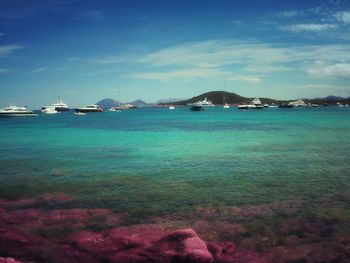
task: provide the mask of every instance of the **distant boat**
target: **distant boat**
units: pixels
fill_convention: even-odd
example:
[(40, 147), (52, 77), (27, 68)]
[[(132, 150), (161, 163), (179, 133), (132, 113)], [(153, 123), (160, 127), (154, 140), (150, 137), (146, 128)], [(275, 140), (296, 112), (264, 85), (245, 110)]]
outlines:
[(175, 108), (175, 106), (170, 105), (169, 108), (169, 110), (174, 110)]
[(11, 105), (0, 110), (0, 117), (24, 117), (33, 116), (37, 116), (37, 114), (34, 114), (33, 111), (27, 109), (27, 106), (22, 107), (18, 107), (13, 105)]
[(213, 103), (206, 98), (202, 101), (200, 101), (193, 103), (188, 104), (188, 105), (193, 106), (200, 106), (205, 107), (216, 106)]
[(133, 109), (137, 108), (137, 107), (131, 104), (122, 104), (118, 106), (112, 107), (109, 109), (107, 110), (110, 111), (119, 111)]
[(293, 108), (294, 106), (295, 105), (284, 103), (286, 104), (282, 104), (277, 107), (281, 108)]
[(244, 104), (237, 106), (239, 110), (240, 109), (263, 109), (264, 107), (261, 102), (259, 98), (255, 98), (250, 104)]
[(337, 106), (340, 107), (344, 107), (343, 103), (337, 102)]
[(103, 109), (97, 105), (91, 104), (93, 105), (87, 105), (86, 107), (78, 108), (75, 109), (76, 112), (90, 113), (91, 112), (103, 112)]
[(294, 106), (295, 107), (306, 107), (307, 105), (305, 102), (300, 99), (298, 99), (298, 100), (290, 102), (289, 103), (289, 104)]
[(42, 113), (47, 114), (55, 114), (60, 113), (53, 107), (46, 107), (46, 108), (41, 110)]
[(82, 112), (74, 112), (74, 115), (86, 115), (86, 113)]
[(230, 105), (226, 103), (223, 105), (224, 110), (225, 109), (229, 109), (230, 107)]
[(47, 106), (43, 107), (42, 106), (42, 110), (45, 110), (47, 108), (53, 108), (57, 111), (60, 112), (64, 111), (68, 111), (69, 109), (68, 105), (62, 101), (62, 100), (59, 96), (57, 102)]

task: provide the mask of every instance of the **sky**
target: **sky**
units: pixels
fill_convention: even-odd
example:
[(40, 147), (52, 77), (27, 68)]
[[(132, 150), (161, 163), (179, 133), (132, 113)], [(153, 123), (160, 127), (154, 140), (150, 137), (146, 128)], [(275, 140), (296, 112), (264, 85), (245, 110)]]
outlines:
[(250, 97), (267, 97), (279, 99), (311, 98), (332, 95), (348, 97), (350, 92), (350, 0), (292, 0), (268, 0), (262, 1), (242, 0), (116, 0), (112, 1), (68, 0), (0, 0), (0, 107), (13, 103), (17, 105), (27, 105), (34, 109), (55, 102), (58, 96), (71, 106), (82, 106), (96, 102), (104, 98), (111, 98), (121, 101), (140, 99), (150, 102), (168, 98), (189, 98), (208, 91), (223, 90)]

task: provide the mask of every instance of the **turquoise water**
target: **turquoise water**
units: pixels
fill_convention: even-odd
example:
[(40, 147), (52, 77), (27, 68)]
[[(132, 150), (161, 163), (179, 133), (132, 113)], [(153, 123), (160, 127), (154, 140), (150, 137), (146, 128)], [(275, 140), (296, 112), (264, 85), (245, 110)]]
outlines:
[(306, 210), (323, 210), (320, 200), (326, 197), (337, 198), (336, 207), (343, 209), (341, 213), (347, 216), (349, 212), (350, 160), (350, 110), (346, 108), (329, 107), (290, 109), (266, 109), (259, 111), (238, 111), (235, 107), (225, 111), (219, 106), (203, 112), (191, 112), (186, 108), (178, 108), (172, 111), (159, 108), (148, 108), (119, 112), (108, 112), (76, 116), (70, 113), (30, 118), (14, 118), (0, 119), (0, 144), (1, 148), (0, 163), (0, 198), (13, 199), (31, 197), (46, 193), (63, 192), (75, 197), (73, 201), (63, 205), (71, 207), (97, 207), (110, 208), (117, 212), (128, 212), (130, 222), (139, 223), (156, 217), (190, 213), (199, 208), (213, 208), (224, 211), (226, 207), (247, 207), (288, 202), (303, 202)]

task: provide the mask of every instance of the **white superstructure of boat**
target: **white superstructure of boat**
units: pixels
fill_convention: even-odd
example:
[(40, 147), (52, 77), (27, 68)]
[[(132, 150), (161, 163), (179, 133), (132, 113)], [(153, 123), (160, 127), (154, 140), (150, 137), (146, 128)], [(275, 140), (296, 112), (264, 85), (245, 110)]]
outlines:
[(216, 106), (213, 103), (206, 98), (205, 97), (203, 101), (196, 101), (198, 102), (188, 104), (188, 105), (193, 106), (198, 106), (207, 107)]
[(37, 114), (34, 114), (33, 111), (27, 109), (27, 106), (22, 107), (18, 107), (13, 105), (11, 105), (0, 110), (0, 117), (22, 117), (33, 116), (37, 116)]
[(299, 99), (298, 100), (290, 102), (289, 101), (289, 105), (293, 105), (295, 107), (304, 107), (308, 106), (303, 100)]
[(69, 109), (68, 105), (65, 103), (63, 101), (59, 96), (58, 99), (55, 104), (54, 103), (44, 107), (42, 107), (42, 110), (45, 110), (47, 108), (52, 108), (59, 112), (64, 111), (68, 111)]
[(238, 109), (263, 109), (264, 107), (264, 106), (261, 102), (259, 98), (255, 98), (255, 100), (254, 98), (250, 104), (246, 104), (238, 105)]
[(42, 113), (45, 114), (55, 114), (60, 113), (53, 107), (46, 107), (46, 108), (41, 110)]

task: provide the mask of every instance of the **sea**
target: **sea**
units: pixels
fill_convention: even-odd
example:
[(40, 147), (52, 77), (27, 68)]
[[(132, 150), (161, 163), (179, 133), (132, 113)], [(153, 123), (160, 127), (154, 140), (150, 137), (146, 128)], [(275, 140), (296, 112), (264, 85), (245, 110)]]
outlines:
[(35, 209), (46, 211), (53, 209), (82, 209), (99, 208), (108, 209), (122, 218), (115, 225), (162, 224), (175, 229), (183, 227), (193, 228), (205, 239), (217, 242), (230, 241), (258, 252), (265, 252), (275, 247), (332, 242), (335, 252), (344, 249), (344, 239), (349, 243), (350, 227), (350, 108), (331, 106), (327, 107), (282, 109), (278, 108), (268, 108), (260, 110), (239, 110), (235, 107), (227, 109), (217, 106), (201, 112), (191, 112), (188, 107), (179, 107), (174, 110), (166, 108), (143, 108), (114, 112), (92, 113), (81, 116), (68, 112), (52, 115), (41, 115), (34, 117), (0, 119), (0, 200), (27, 200), (49, 194), (63, 193), (72, 198), (67, 202), (43, 202), (35, 205)]

